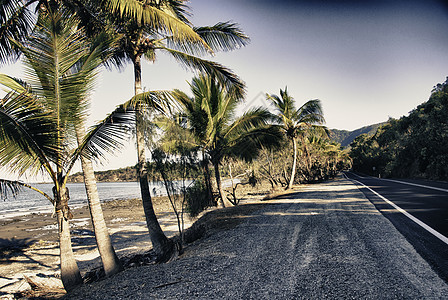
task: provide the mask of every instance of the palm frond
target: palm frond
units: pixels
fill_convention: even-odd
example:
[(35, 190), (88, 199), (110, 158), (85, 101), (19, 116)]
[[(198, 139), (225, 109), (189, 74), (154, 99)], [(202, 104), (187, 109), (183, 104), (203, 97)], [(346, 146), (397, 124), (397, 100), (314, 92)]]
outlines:
[(295, 114), (295, 118), (300, 122), (302, 122), (312, 124), (322, 124), (326, 121), (325, 120), (323, 116), (323, 112), (320, 100), (316, 99), (314, 100), (310, 100), (300, 107)]
[(150, 5), (144, 4), (140, 1), (136, 0), (103, 0), (102, 3), (111, 11), (115, 13), (117, 12), (126, 18), (131, 18), (141, 24), (148, 25), (156, 31), (164, 31), (170, 33), (175, 38), (180, 41), (187, 41), (203, 43), (206, 46), (201, 37), (195, 32), (191, 26), (179, 19), (176, 13), (180, 13), (180, 8), (174, 11), (174, 15), (168, 11), (155, 7), (153, 3), (150, 3)]
[(135, 112), (131, 109), (126, 109), (122, 106), (118, 106), (114, 111), (98, 124), (92, 127), (86, 135), (83, 141), (71, 156), (71, 162), (67, 170), (68, 173), (71, 169), (76, 161), (81, 155), (89, 159), (98, 159), (103, 158), (105, 154), (112, 154), (118, 149), (123, 147), (123, 142), (127, 140), (135, 122)]
[(6, 87), (8, 89), (2, 89), (7, 92), (8, 92), (12, 90), (19, 94), (24, 92), (29, 89), (28, 88), (25, 82), (24, 82), (19, 79), (9, 76), (5, 74), (0, 74), (0, 84)]
[(31, 189), (39, 193), (48, 199), (52, 204), (54, 203), (54, 199), (44, 192), (30, 185), (20, 181), (13, 181), (4, 179), (0, 179), (0, 198), (4, 200), (8, 198), (10, 198), (10, 196), (15, 197), (21, 192), (24, 187)]
[(172, 107), (175, 103), (173, 100), (173, 93), (169, 91), (159, 90), (157, 91), (151, 91), (138, 94), (133, 97), (128, 101), (123, 104), (124, 109), (144, 110), (149, 108), (157, 111), (163, 114), (169, 114)]
[(255, 128), (259, 128), (265, 126), (270, 123), (271, 123), (275, 116), (267, 109), (262, 107), (256, 107), (258, 108), (253, 108), (246, 112), (240, 117), (236, 120), (230, 125), (228, 127), (224, 136), (241, 133), (247, 132)]
[[(38, 23), (38, 28), (30, 38), (27, 44), (21, 47), (24, 54), (28, 80), (34, 88), (34, 91), (45, 104), (49, 108), (53, 111), (55, 115), (62, 123), (76, 120), (81, 109), (85, 93), (92, 87), (91, 83), (95, 73), (95, 68), (90, 66), (92, 60), (88, 58), (90, 49), (83, 32), (77, 28), (78, 23), (73, 17), (67, 16), (63, 13), (51, 13), (46, 18), (40, 17)], [(82, 65), (83, 59), (87, 64)], [(96, 67), (101, 63), (97, 62)]]
[(12, 181), (3, 179), (0, 179), (0, 198), (4, 200), (8, 198), (9, 197), (16, 197), (17, 195), (21, 190), (23, 186), (16, 181)]
[(192, 111), (193, 109), (194, 103), (188, 96), (188, 95), (181, 91), (177, 89), (176, 89), (172, 91), (171, 94), (174, 100), (178, 102), (181, 106), (184, 106), (187, 110), (188, 111)]
[[(250, 38), (239, 28), (237, 24), (227, 22), (223, 23), (218, 23), (214, 26), (202, 27), (194, 27), (194, 31), (198, 33), (201, 38), (202, 38), (203, 42), (180, 41), (172, 36), (166, 38), (166, 44), (168, 48), (185, 52), (191, 55), (197, 55), (201, 56), (207, 54), (212, 54), (215, 52), (223, 51), (225, 52), (235, 50), (243, 47), (249, 44)], [(207, 46), (204, 46), (204, 41)]]
[(9, 167), (11, 171), (22, 175), (28, 170), (35, 174), (40, 170), (45, 169), (53, 179), (55, 178), (49, 162), (56, 162), (58, 154), (60, 150), (57, 145), (56, 123), (49, 117), (49, 113), (43, 109), (33, 97), (26, 93), (18, 94), (10, 93), (0, 102), (0, 165)]
[(21, 52), (12, 41), (22, 41), (30, 34), (35, 22), (32, 12), (29, 7), (32, 1), (10, 0), (2, 0), (0, 8), (0, 64), (3, 64), (7, 62), (13, 62), (20, 56)]
[(236, 75), (229, 69), (218, 63), (211, 61), (202, 59), (198, 57), (179, 51), (172, 49), (166, 48), (162, 48), (167, 52), (173, 56), (180, 64), (189, 69), (195, 70), (200, 72), (204, 74), (207, 74), (217, 79), (225, 88), (228, 93), (233, 93), (235, 98), (243, 99), (246, 92), (245, 87), (245, 83)]
[(280, 147), (282, 143), (282, 137), (283, 135), (279, 126), (275, 125), (268, 125), (264, 126), (260, 126), (249, 130), (236, 136), (236, 139), (230, 141), (228, 147), (225, 152), (227, 156), (232, 157), (237, 157), (245, 160), (246, 161), (250, 161), (254, 159), (258, 156), (259, 151), (263, 148), (270, 149), (274, 149)]
[(219, 22), (213, 26), (201, 27), (194, 27), (195, 32), (199, 34), (210, 47), (214, 52), (221, 51), (229, 51), (241, 48), (249, 44), (250, 38), (240, 29), (236, 23), (224, 22)]
[(194, 152), (198, 150), (199, 146), (191, 132), (184, 127), (185, 117), (179, 114), (175, 115), (171, 117), (162, 116), (156, 119), (156, 125), (164, 132), (163, 136), (159, 141), (160, 146), (165, 152), (174, 154), (181, 153), (190, 152)]
[(184, 0), (166, 0), (162, 1), (158, 1), (155, 3), (155, 7), (163, 11), (185, 23), (190, 25), (190, 21), (188, 19), (191, 15), (190, 11), (189, 13), (189, 7), (183, 2), (187, 2)]

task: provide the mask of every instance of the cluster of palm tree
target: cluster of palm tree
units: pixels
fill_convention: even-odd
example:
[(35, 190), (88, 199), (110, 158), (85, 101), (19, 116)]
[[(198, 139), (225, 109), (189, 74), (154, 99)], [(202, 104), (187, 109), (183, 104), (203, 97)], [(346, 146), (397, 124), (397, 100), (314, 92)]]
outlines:
[[(0, 82), (9, 92), (0, 102), (0, 166), (5, 167), (20, 177), (27, 172), (32, 174), (45, 173), (50, 177), (54, 186), (53, 195), (49, 195), (23, 182), (0, 179), (0, 194), (16, 193), (23, 187), (31, 188), (45, 196), (54, 207), (59, 229), (61, 279), (66, 290), (70, 290), (83, 282), (71, 246), (69, 223), (71, 217), (67, 179), (77, 160), (81, 162), (94, 232), (106, 275), (113, 275), (123, 268), (113, 248), (102, 213), (91, 161), (101, 159), (105, 153), (118, 151), (130, 135), (135, 135), (138, 158), (137, 171), (146, 221), (157, 262), (166, 262), (176, 255), (178, 247), (163, 233), (154, 211), (148, 183), (147, 156), (148, 122), (158, 124), (167, 134), (158, 141), (175, 155), (186, 151), (200, 158), (206, 184), (206, 193), (211, 202), (216, 201), (220, 207), (224, 207), (226, 198), (221, 185), (221, 164), (228, 159), (254, 160), (261, 151), (270, 151), (283, 146), (285, 138), (290, 140), (293, 146), (293, 159), (287, 187), (291, 188), (294, 183), (299, 150), (304, 151), (312, 132), (325, 132), (322, 109), (319, 100), (312, 100), (295, 109), (294, 99), (285, 91), (280, 90), (280, 96), (268, 95), (276, 110), (275, 114), (264, 108), (254, 108), (236, 117), (238, 105), (245, 99), (245, 83), (228, 68), (202, 56), (220, 51), (231, 51), (247, 45), (250, 40), (236, 24), (226, 22), (207, 27), (194, 27), (189, 20), (188, 8), (182, 0), (104, 0), (100, 1), (42, 0), (4, 0), (0, 9), (0, 63), (12, 61), (21, 56), (26, 69), (26, 82), (0, 73)], [(134, 97), (125, 101), (96, 125), (86, 130), (90, 93), (102, 66), (119, 68), (128, 62), (132, 63), (134, 70)], [(172, 56), (182, 65), (199, 73), (190, 84), (192, 97), (179, 90), (142, 92), (141, 60), (155, 61), (157, 52), (165, 52)], [(218, 192), (214, 194), (209, 163), (213, 168)], [(163, 115), (155, 123), (154, 113)]]
[[(147, 110), (165, 111), (165, 93), (154, 91), (141, 93), (141, 57), (154, 61), (156, 50), (168, 52), (187, 67), (214, 75), (228, 89), (235, 89), (240, 95), (244, 93), (244, 83), (228, 69), (220, 64), (200, 58), (197, 54), (211, 54), (217, 50), (232, 50), (247, 44), (250, 39), (233, 23), (222, 23), (209, 27), (193, 27), (187, 18), (188, 14), (184, 1), (145, 1), (127, 0), (93, 1), (35, 1), (5, 0), (0, 9), (1, 28), (0, 33), (0, 61), (4, 63), (22, 56), (27, 67), (28, 83), (2, 74), (1, 83), (10, 91), (0, 104), (0, 164), (17, 174), (46, 172), (54, 183), (53, 196), (33, 188), (52, 202), (58, 217), (61, 267), (61, 278), (66, 289), (70, 290), (82, 281), (71, 247), (70, 234), (68, 223), (71, 216), (68, 204), (69, 194), (65, 183), (77, 159), (81, 159), (92, 220), (106, 275), (112, 275), (122, 268), (113, 250), (98, 200), (91, 159), (101, 158), (102, 154), (116, 150), (129, 132), (136, 132), (140, 184), (148, 228), (155, 252), (159, 261), (167, 261), (172, 255), (174, 248), (161, 229), (153, 210), (148, 185), (147, 173), (144, 167), (146, 161), (141, 122)], [(133, 62), (135, 73), (135, 97), (126, 102), (86, 133), (84, 124), (87, 116), (89, 95), (101, 65), (120, 67), (126, 61)], [(20, 187), (31, 187), (19, 181), (0, 180), (1, 193), (17, 192)]]

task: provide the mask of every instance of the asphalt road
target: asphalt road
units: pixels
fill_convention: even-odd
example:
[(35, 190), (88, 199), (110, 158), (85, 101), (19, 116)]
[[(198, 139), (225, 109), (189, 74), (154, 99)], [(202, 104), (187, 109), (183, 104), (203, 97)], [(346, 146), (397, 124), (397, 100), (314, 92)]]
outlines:
[(298, 192), (269, 202), (261, 209), (245, 217), (245, 221), (233, 229), (221, 231), (193, 243), (182, 257), (170, 263), (129, 269), (111, 278), (85, 286), (69, 295), (67, 299), (448, 299), (448, 285), (431, 268), (412, 246), (360, 191), (354, 184), (344, 178), (335, 181), (304, 187)]
[(442, 240), (397, 210), (366, 188), (360, 186), (361, 190), (383, 215), (386, 216), (414, 247), (417, 251), (446, 282), (448, 282), (448, 246), (447, 242), (448, 238), (448, 183), (417, 180), (395, 180), (381, 179), (365, 176), (360, 176), (350, 172), (346, 172), (347, 177), (359, 181), (404, 210), (443, 236)]

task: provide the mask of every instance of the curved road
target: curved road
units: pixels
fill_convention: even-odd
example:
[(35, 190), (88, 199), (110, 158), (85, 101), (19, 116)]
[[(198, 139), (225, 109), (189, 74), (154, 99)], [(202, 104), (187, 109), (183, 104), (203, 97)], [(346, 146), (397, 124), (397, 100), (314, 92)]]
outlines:
[(190, 245), (184, 255), (176, 261), (166, 264), (129, 269), (109, 279), (86, 286), (69, 295), (69, 299), (264, 299), (448, 299), (448, 286), (395, 228), (364, 196), (354, 184), (343, 178), (334, 181), (300, 188), (298, 192), (267, 202), (263, 208), (246, 217), (245, 221), (234, 229), (219, 232)]

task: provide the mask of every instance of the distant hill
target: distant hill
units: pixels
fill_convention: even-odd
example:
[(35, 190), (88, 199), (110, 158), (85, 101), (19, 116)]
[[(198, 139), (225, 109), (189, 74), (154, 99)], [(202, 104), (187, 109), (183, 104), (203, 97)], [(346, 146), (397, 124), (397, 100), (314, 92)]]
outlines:
[[(120, 182), (137, 181), (137, 175), (135, 167), (125, 167), (127, 168), (122, 168), (114, 170), (102, 171), (95, 171), (95, 177), (98, 182)], [(79, 172), (72, 175), (68, 177), (68, 182), (73, 183), (80, 183), (84, 182), (83, 179), (83, 172)]]
[(352, 131), (333, 129), (330, 130), (330, 138), (335, 141), (341, 144), (341, 146), (345, 147), (349, 146), (352, 141), (357, 137), (362, 134), (367, 134), (371, 135), (375, 134), (379, 126), (380, 126), (386, 123), (385, 122), (366, 126)]

